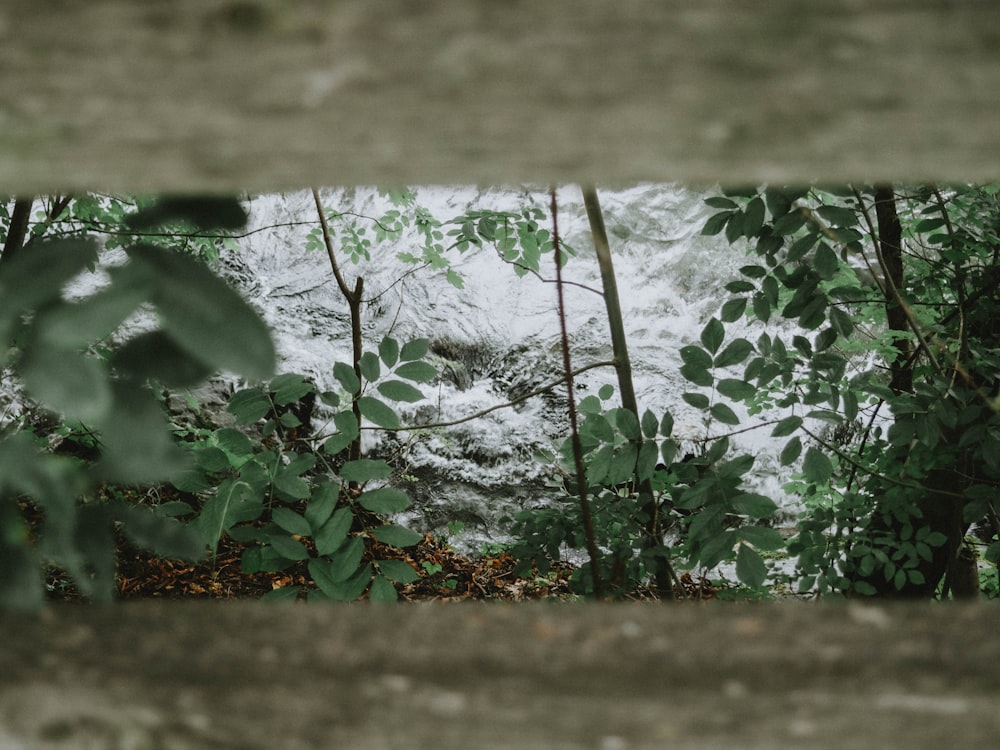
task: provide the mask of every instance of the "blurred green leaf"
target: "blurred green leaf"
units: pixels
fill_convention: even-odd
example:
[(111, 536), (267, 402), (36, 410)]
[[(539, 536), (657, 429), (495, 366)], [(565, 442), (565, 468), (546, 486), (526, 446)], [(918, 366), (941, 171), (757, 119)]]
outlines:
[(423, 535), (413, 531), (397, 525), (385, 525), (373, 529), (372, 534), (380, 541), (386, 544), (397, 547), (402, 548), (416, 545), (423, 540)]
[(237, 292), (195, 259), (150, 246), (138, 246), (129, 250), (132, 263), (150, 268), (156, 281), (152, 300), (160, 312), (162, 329), (173, 338), (178, 346), (214, 368), (235, 372), (251, 379), (267, 379), (273, 373), (276, 355), (268, 327)]

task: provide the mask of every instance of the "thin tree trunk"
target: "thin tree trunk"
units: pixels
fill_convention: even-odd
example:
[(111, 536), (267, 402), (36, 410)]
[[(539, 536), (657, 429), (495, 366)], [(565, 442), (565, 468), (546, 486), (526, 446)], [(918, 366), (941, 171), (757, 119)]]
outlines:
[(912, 392), (912, 374), (910, 328), (906, 313), (897, 297), (904, 284), (904, 270), (902, 252), (901, 226), (897, 212), (893, 187), (888, 184), (874, 185), (874, 206), (878, 228), (878, 255), (887, 286), (886, 316), (889, 329), (894, 332), (893, 344), (897, 351), (896, 357), (890, 364), (890, 387), (895, 393)]
[(575, 391), (567, 327), (563, 286), (561, 249), (557, 217), (556, 188), (552, 187), (550, 192), (554, 251), (563, 366), (567, 392), (567, 401), (571, 430), (571, 437), (577, 486), (588, 554), (590, 559), (593, 593), (596, 600), (603, 600), (603, 589), (599, 550), (597, 546), (588, 493), (582, 445), (579, 432), (575, 396)]
[[(313, 188), (312, 193), (320, 221), (324, 243), (338, 287), (348, 304), (351, 319), (353, 367), (360, 385), (362, 381), (360, 362), (363, 353), (361, 307), (363, 291), (363, 278), (358, 276), (353, 290), (348, 286), (337, 261), (326, 216), (317, 190)], [(348, 460), (358, 460), (361, 456), (361, 446), (360, 429), (362, 417), (358, 401), (361, 394), (361, 385), (353, 397), (353, 411), (359, 430), (359, 437), (350, 444), (348, 451)]]
[(11, 215), (7, 234), (0, 257), (0, 262), (6, 263), (11, 260), (23, 249), (28, 230), (31, 209), (34, 202), (34, 197), (17, 197), (15, 201), (13, 211)]
[[(640, 416), (634, 389), (632, 374), (613, 263), (602, 211), (596, 189), (593, 185), (582, 187), (584, 201), (592, 233), (601, 276), (621, 399), (623, 407)], [(645, 548), (653, 548), (663, 545), (663, 531), (660, 521), (658, 507), (653, 495), (649, 478), (643, 478), (638, 483), (638, 492), (641, 506), (647, 515)], [(660, 597), (668, 601), (673, 601), (673, 571), (669, 559), (663, 556), (650, 556), (648, 560)], [(642, 437), (640, 433), (639, 440), (641, 446)]]

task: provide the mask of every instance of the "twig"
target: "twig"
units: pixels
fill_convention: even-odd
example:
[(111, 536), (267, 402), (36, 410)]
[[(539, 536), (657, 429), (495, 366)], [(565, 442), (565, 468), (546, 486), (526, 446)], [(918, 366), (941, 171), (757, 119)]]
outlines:
[(586, 471), (583, 459), (583, 450), (579, 432), (566, 315), (562, 279), (557, 212), (556, 190), (554, 186), (550, 189), (553, 232), (554, 254), (561, 344), (565, 382), (567, 389), (567, 407), (570, 424), (572, 445), (577, 488), (588, 554), (590, 560), (594, 597), (599, 600), (603, 598), (599, 551), (597, 547), (593, 522), (587, 491)]

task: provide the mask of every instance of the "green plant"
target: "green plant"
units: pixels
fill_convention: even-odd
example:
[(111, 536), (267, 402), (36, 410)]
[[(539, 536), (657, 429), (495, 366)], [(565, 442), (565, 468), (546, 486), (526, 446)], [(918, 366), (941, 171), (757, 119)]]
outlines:
[[(387, 336), (379, 343), (377, 356), (363, 356), (360, 367), (369, 391), (363, 391), (353, 368), (345, 363), (334, 364), (333, 375), (346, 393), (321, 393), (320, 399), (337, 410), (331, 420), (335, 433), (315, 437), (297, 432), (312, 415), (297, 412), (296, 405), (316, 397), (315, 386), (299, 374), (282, 374), (265, 385), (234, 392), (228, 407), (239, 425), (258, 425), (261, 438), (257, 443), (235, 428), (221, 428), (188, 444), (198, 470), (179, 485), (182, 490), (209, 492), (196, 523), (213, 552), (223, 534), (247, 545), (242, 564), (245, 573), (282, 570), (304, 562), (318, 588), (308, 596), (350, 601), (367, 592), (372, 600), (395, 600), (395, 583), (406, 584), (417, 579), (417, 572), (403, 560), (382, 558), (373, 552), (376, 546), (409, 547), (421, 541), (424, 536), (382, 519), (407, 509), (410, 501), (404, 492), (386, 484), (394, 470), (385, 460), (344, 457), (361, 433), (353, 408), (358, 402), (362, 417), (387, 430), (400, 425), (399, 416), (387, 401), (410, 402), (424, 398), (415, 384), (435, 378), (436, 370), (422, 359), (429, 347), (423, 338), (402, 344)], [(285, 587), (266, 597), (277, 599), (296, 598), (300, 592), (297, 587)]]
[[(809, 509), (788, 549), (799, 558), (802, 588), (867, 595), (932, 596), (953, 565), (968, 524), (997, 514), (993, 501), (1000, 478), (1000, 417), (995, 399), (1000, 332), (995, 280), (999, 251), (997, 186), (913, 186), (873, 185), (821, 189), (769, 187), (734, 190), (705, 200), (720, 211), (706, 222), (704, 235), (724, 233), (731, 243), (748, 242), (753, 259), (726, 288), (734, 296), (722, 306), (719, 326), (745, 316), (765, 323), (780, 317), (799, 328), (792, 336), (762, 334), (740, 380), (725, 386), (697, 372), (704, 384), (725, 397), (748, 404), (752, 414), (774, 406), (794, 411), (774, 424), (773, 436), (790, 438), (781, 454), (782, 465), (802, 467), (799, 486)], [(836, 446), (811, 427), (818, 420), (841, 428), (847, 443)], [(863, 350), (876, 352), (881, 360), (872, 367), (856, 355)], [(988, 560), (1000, 556), (999, 548), (987, 551)]]
[[(51, 564), (67, 571), (81, 594), (108, 600), (114, 592), (114, 533), (119, 530), (137, 544), (165, 556), (199, 558), (205, 550), (199, 535), (176, 520), (117, 497), (98, 498), (97, 488), (106, 483), (129, 484), (151, 483), (176, 478), (187, 469), (186, 457), (171, 439), (168, 423), (148, 384), (186, 388), (221, 368), (256, 379), (271, 375), (275, 354), (267, 327), (240, 297), (197, 260), (150, 244), (128, 245), (126, 264), (109, 269), (109, 283), (78, 299), (63, 296), (64, 285), (97, 264), (97, 244), (84, 237), (46, 239), (42, 230), (33, 243), (21, 243), (0, 262), (0, 335), (5, 343), (0, 366), (10, 367), (39, 406), (59, 415), (70, 427), (65, 435), (99, 453), (97, 460), (87, 461), (42, 450), (24, 428), (0, 434), (0, 606), (25, 610), (41, 605), (44, 593), (41, 571)], [(195, 219), (207, 227), (219, 215), (230, 226), (245, 214), (236, 200), (160, 201), (125, 218), (133, 225), (152, 226), (162, 221)], [(122, 340), (117, 336), (124, 323), (143, 306), (151, 304), (157, 315), (157, 327)], [(26, 519), (36, 513), (43, 519), (34, 526)]]

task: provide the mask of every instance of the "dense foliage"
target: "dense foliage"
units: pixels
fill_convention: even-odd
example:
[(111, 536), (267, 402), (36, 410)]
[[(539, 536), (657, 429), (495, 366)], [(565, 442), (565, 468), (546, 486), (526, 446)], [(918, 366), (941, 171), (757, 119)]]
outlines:
[[(703, 414), (704, 435), (679, 439), (672, 414), (624, 407), (610, 385), (576, 404), (585, 486), (580, 485), (570, 436), (543, 459), (553, 468), (555, 502), (510, 519), (521, 571), (544, 572), (570, 549), (589, 550), (590, 558), (572, 577), (577, 591), (615, 597), (650, 583), (665, 598), (684, 590), (675, 569), (706, 571), (731, 562), (748, 596), (785, 584), (802, 593), (866, 595), (975, 595), (982, 581), (994, 591), (999, 548), (995, 500), (1000, 472), (997, 366), (1000, 361), (1000, 210), (997, 186), (873, 186), (732, 189), (705, 199), (716, 211), (702, 231), (746, 248), (748, 261), (726, 288), (731, 296), (678, 356), (687, 404)], [(361, 431), (435, 429), (403, 423), (398, 406), (423, 400), (422, 387), (440, 377), (424, 339), (365, 341), (362, 317), (364, 278), (348, 279), (348, 265), (407, 238), (401, 259), (463, 286), (449, 253), (491, 249), (519, 275), (539, 274), (541, 262), (557, 251), (560, 265), (575, 254), (543, 227), (544, 211), (472, 211), (443, 223), (417, 204), (413, 193), (398, 190), (382, 217), (331, 212), (314, 191), (317, 215), (306, 246), (326, 253), (352, 319), (352, 359), (331, 364), (332, 392), (295, 373), (274, 374), (274, 349), (261, 318), (208, 269), (246, 221), (239, 201), (214, 198), (127, 199), (89, 195), (0, 204), (0, 330), (6, 343), (1, 364), (36, 407), (3, 419), (0, 438), (0, 607), (32, 608), (44, 600), (43, 571), (64, 570), (82, 593), (101, 600), (113, 596), (115, 540), (123, 536), (166, 557), (213, 557), (223, 535), (244, 545), (243, 568), (248, 574), (305, 565), (312, 585), (277, 588), (269, 599), (395, 600), (398, 587), (422, 575), (398, 552), (423, 538), (391, 520), (411, 504), (401, 482), (402, 458), (363, 456)], [(788, 473), (787, 489), (805, 505), (793, 535), (773, 527), (779, 504), (752, 488), (757, 457), (732, 450), (737, 433), (760, 428), (785, 441), (778, 460)], [(250, 385), (231, 394), (228, 425), (169, 419), (166, 402), (221, 370), (242, 375)], [(82, 295), (67, 292), (74, 279), (97, 268), (98, 250), (125, 250), (104, 281)], [(786, 555), (796, 560), (794, 574), (778, 574), (770, 561)], [(103, 491), (111, 485), (171, 490), (128, 494)], [(622, 388), (627, 390), (627, 355), (615, 354)], [(968, 533), (975, 525), (986, 542), (980, 546)]]
[[(678, 556), (681, 565), (707, 569), (733, 560), (738, 578), (752, 590), (785, 580), (801, 592), (894, 596), (977, 595), (980, 584), (975, 541), (966, 536), (974, 523), (985, 540), (983, 582), (994, 592), (999, 549), (995, 501), (1000, 464), (997, 370), (1000, 336), (997, 289), (1000, 219), (997, 186), (895, 188), (879, 185), (823, 189), (769, 187), (729, 190), (705, 201), (717, 210), (702, 231), (746, 246), (750, 260), (726, 289), (732, 296), (702, 330), (699, 342), (680, 349), (681, 374), (693, 387), (683, 400), (704, 413), (705, 434), (682, 456), (670, 413), (635, 415), (589, 397), (581, 405), (589, 494), (595, 499), (603, 578), (624, 591), (648, 578), (650, 556)], [(779, 416), (765, 422), (774, 437), (787, 439), (779, 462), (797, 475), (786, 487), (806, 505), (795, 534), (788, 542), (770, 525), (778, 505), (744, 487), (756, 464), (754, 455), (730, 455), (730, 437), (761, 425), (761, 417), (777, 410)], [(514, 523), (523, 559), (555, 558), (562, 544), (584, 550), (583, 524), (573, 500), (574, 486), (561, 507), (521, 513)], [(784, 550), (798, 561), (792, 576), (770, 575), (762, 554)], [(649, 540), (650, 506), (639, 502), (637, 485), (650, 481), (662, 535)], [(748, 322), (760, 331), (754, 340), (729, 334), (728, 326), (744, 332)], [(569, 440), (557, 459), (562, 472), (570, 473)], [(580, 572), (581, 587), (589, 587), (586, 565)]]
[(964, 541), (971, 524), (981, 523), (991, 541), (984, 555), (994, 565), (999, 557), (994, 499), (1000, 474), (1000, 418), (997, 413), (997, 357), (1000, 340), (996, 278), (1000, 244), (997, 187), (874, 186), (827, 189), (780, 189), (735, 191), (708, 200), (721, 211), (707, 222), (705, 233), (724, 233), (730, 242), (747, 241), (755, 260), (741, 269), (743, 278), (727, 285), (734, 297), (721, 308), (722, 323), (745, 315), (764, 323), (782, 320), (796, 324), (790, 335), (762, 334), (740, 381), (754, 386), (741, 400), (755, 413), (775, 406), (793, 410), (773, 428), (776, 435), (790, 435), (781, 462), (795, 466), (801, 454), (802, 479), (797, 488), (808, 508), (789, 549), (799, 560), (799, 588), (862, 594), (931, 596), (942, 586), (961, 596), (976, 584), (975, 556)]

